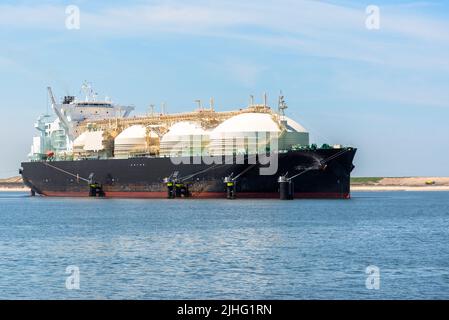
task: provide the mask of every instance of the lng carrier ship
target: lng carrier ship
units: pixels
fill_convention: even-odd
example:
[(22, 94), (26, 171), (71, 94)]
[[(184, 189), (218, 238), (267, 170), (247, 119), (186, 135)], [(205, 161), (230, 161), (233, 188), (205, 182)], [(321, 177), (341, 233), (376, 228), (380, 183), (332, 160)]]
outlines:
[(233, 111), (216, 112), (211, 98), (210, 106), (206, 108), (198, 101), (198, 110), (186, 113), (168, 114), (163, 111), (155, 114), (154, 106), (146, 116), (129, 116), (134, 108), (116, 104), (106, 98), (100, 102), (90, 85), (85, 83), (82, 88), (86, 98), (79, 100), (74, 96), (66, 96), (58, 103), (50, 87), (48, 91), (54, 116), (46, 115), (40, 116), (35, 125), (39, 133), (33, 140), (28, 162), (22, 162), (20, 171), (24, 182), (30, 189), (33, 195), (77, 197), (168, 198), (279, 198), (283, 199), (304, 198), (339, 198), (346, 199), (350, 197), (350, 176), (356, 149), (339, 145), (324, 145), (320, 147), (309, 143), (309, 133), (299, 124), (285, 115), (286, 104), (281, 94), (276, 109), (269, 108), (265, 94), (263, 104), (255, 104), (253, 97), (247, 107)]

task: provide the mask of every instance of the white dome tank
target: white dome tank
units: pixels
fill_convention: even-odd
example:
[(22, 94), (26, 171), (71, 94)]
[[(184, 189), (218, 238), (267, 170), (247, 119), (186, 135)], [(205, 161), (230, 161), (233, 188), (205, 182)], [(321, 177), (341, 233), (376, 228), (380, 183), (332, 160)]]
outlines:
[(108, 157), (110, 153), (109, 142), (108, 138), (104, 135), (104, 131), (85, 131), (80, 135), (73, 141), (71, 151), (72, 149), (74, 159), (90, 158), (92, 157), (97, 158), (101, 158)]
[(209, 132), (203, 129), (198, 123), (186, 121), (182, 121), (172, 125), (166, 134), (162, 137), (160, 145), (160, 156), (199, 156), (204, 155), (207, 150), (209, 143)]
[(84, 146), (87, 139), (87, 135), (88, 133), (87, 131), (82, 133), (73, 141), (73, 152), (76, 153), (80, 153), (84, 151)]
[(103, 138), (103, 131), (86, 131), (76, 138), (73, 143), (73, 153), (81, 153), (85, 151), (100, 151), (104, 149)]
[[(279, 143), (279, 149), (283, 149), (290, 145), (308, 142), (308, 134), (303, 127), (291, 119), (284, 117), (283, 124), (286, 128), (285, 132), (278, 123), (274, 115), (266, 113), (242, 113), (223, 122), (214, 129), (210, 135), (210, 145), (209, 150), (211, 155), (251, 154), (265, 152), (267, 147), (271, 147), (270, 143), (273, 138), (280, 138)], [(283, 141), (288, 137), (288, 142)]]
[(281, 130), (270, 114), (260, 113), (244, 113), (226, 120), (219, 125), (211, 132), (210, 139), (211, 141), (209, 151), (212, 156), (239, 154), (252, 154), (265, 151), (269, 141), (273, 136), (277, 137)]
[(142, 154), (148, 154), (151, 146), (157, 143), (159, 139), (158, 135), (154, 132), (141, 125), (134, 125), (129, 127), (123, 131), (115, 138), (114, 143), (114, 156), (117, 158), (127, 158), (133, 155)]

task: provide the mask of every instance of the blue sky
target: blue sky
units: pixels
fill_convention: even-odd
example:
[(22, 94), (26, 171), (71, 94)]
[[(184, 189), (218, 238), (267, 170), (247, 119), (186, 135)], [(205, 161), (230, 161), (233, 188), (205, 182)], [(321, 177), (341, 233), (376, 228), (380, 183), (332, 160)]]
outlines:
[[(310, 130), (313, 142), (351, 145), (359, 148), (354, 176), (449, 176), (449, 4), (444, 1), (308, 1), (290, 0), (242, 1), (234, 0), (212, 1), (191, 0), (153, 1), (0, 1), (0, 86), (1, 100), (0, 141), (2, 150), (0, 177), (16, 175), (21, 161), (25, 160), (34, 131), (33, 124), (37, 116), (46, 111), (47, 100), (45, 87), (51, 85), (57, 95), (78, 94), (83, 80), (91, 81), (100, 94), (109, 96), (116, 102), (135, 105), (138, 113), (146, 112), (149, 104), (167, 103), (169, 112), (195, 109), (194, 99), (208, 101), (213, 95), (217, 109), (228, 110), (246, 106), (250, 93), (261, 99), (264, 91), (274, 106), (280, 89), (284, 90), (289, 108), (286, 113)], [(80, 30), (65, 29), (66, 5), (77, 5), (81, 12)], [(380, 30), (368, 30), (365, 26), (367, 5), (377, 5), (380, 9)]]

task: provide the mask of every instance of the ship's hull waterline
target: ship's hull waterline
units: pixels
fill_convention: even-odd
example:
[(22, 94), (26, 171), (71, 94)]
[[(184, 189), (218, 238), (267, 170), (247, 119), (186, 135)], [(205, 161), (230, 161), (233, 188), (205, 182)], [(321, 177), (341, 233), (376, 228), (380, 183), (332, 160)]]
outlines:
[[(93, 182), (101, 188), (101, 195), (107, 198), (168, 198), (166, 178), (177, 172), (178, 177), (188, 188), (188, 198), (227, 198), (225, 177), (235, 177), (235, 198), (279, 198), (279, 176), (287, 174), (288, 177), (298, 176), (292, 180), (294, 187), (294, 198), (325, 198), (346, 199), (350, 197), (350, 174), (353, 168), (353, 161), (356, 151), (353, 147), (345, 149), (324, 149), (291, 151), (277, 155), (277, 169), (274, 175), (260, 175), (260, 164), (225, 164), (178, 164), (170, 158), (141, 158), (94, 160), (35, 162), (23, 162), (21, 172), (24, 182), (35, 193), (46, 196), (75, 197), (89, 197)], [(93, 178), (88, 183), (86, 179), (93, 174)]]

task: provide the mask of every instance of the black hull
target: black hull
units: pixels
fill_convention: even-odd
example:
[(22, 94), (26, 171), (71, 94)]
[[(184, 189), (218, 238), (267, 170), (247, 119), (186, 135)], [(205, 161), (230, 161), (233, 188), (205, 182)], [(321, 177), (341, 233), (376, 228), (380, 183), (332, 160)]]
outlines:
[(199, 164), (185, 164), (177, 165), (173, 164), (170, 158), (144, 158), (41, 162), (23, 162), (21, 172), (25, 184), (38, 194), (49, 196), (89, 196), (91, 185), (83, 179), (94, 173), (94, 182), (101, 186), (102, 195), (106, 197), (137, 198), (167, 198), (167, 185), (162, 181), (177, 170), (180, 178), (187, 178), (184, 182), (188, 186), (190, 198), (226, 198), (225, 185), (222, 180), (233, 173), (234, 177), (240, 175), (236, 181), (236, 198), (274, 198), (279, 197), (279, 188), (278, 177), (287, 173), (289, 177), (304, 172), (294, 179), (294, 197), (309, 198), (350, 198), (350, 174), (353, 168), (353, 160), (357, 149), (349, 148), (347, 149), (324, 149), (292, 151), (278, 155), (278, 171), (273, 175), (259, 175), (260, 165), (242, 164), (234, 164), (208, 165), (203, 163)]

